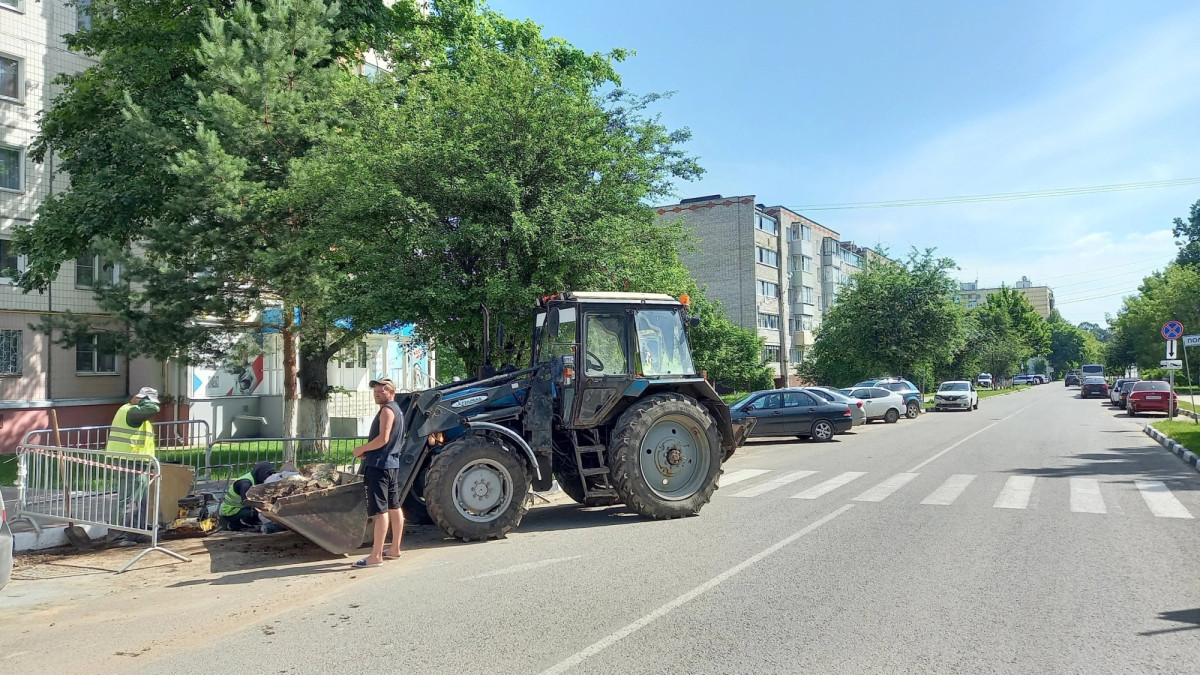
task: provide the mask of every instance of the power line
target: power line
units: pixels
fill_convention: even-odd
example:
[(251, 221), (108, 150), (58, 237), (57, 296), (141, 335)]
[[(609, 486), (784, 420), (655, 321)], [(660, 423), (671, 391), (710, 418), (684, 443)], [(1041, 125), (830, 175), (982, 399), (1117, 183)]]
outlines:
[(1029, 199), (1058, 197), (1109, 192), (1138, 190), (1199, 184), (1200, 178), (1182, 178), (1169, 180), (1064, 188), (1037, 191), (955, 196), (942, 198), (889, 200), (885, 201), (821, 204), (787, 207), (794, 212), (883, 208), (897, 208), (1000, 201), (1012, 201)]
[(1099, 268), (1094, 268), (1089, 270), (1073, 273), (1048, 277), (1043, 280), (1049, 280), (1072, 277), (1087, 274), (1092, 274), (1098, 271), (1102, 271), (1110, 269), (1115, 269), (1143, 264), (1154, 261), (1160, 261), (1163, 259), (1161, 255), (1148, 259)]
[(1116, 293), (1112, 293), (1098, 296), (1068, 300), (1060, 302), (1056, 301), (1056, 305), (1068, 304), (1112, 297), (1121, 296), (1128, 296), (1136, 293), (1138, 291), (1134, 290), (1132, 291), (1124, 291)]
[[(1128, 288), (1133, 282), (1128, 280), (1123, 282), (1094, 288), (1080, 290), (1064, 294), (1061, 296), (1069, 298), (1074, 296), (1087, 295), (1093, 294), (1100, 291), (1117, 288)], [(1058, 297), (1057, 292), (1055, 297)]]
[[(1127, 272), (1123, 272), (1105, 277), (1099, 277), (1095, 279), (1067, 284), (1053, 286), (1056, 293), (1058, 289), (1090, 284), (1110, 280), (1114, 278), (1140, 274), (1159, 269), (1160, 267), (1156, 266)], [(1082, 292), (1088, 292), (1085, 290)]]

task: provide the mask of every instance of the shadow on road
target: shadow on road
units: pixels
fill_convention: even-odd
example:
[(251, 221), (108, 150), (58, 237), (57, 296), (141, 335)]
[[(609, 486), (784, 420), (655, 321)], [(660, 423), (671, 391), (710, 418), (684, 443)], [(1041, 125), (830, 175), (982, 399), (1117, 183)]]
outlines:
[(1192, 625), (1142, 632), (1138, 634), (1141, 636), (1152, 636), (1177, 632), (1200, 629), (1200, 608), (1162, 612), (1158, 615), (1159, 620), (1190, 624)]
[(579, 529), (595, 527), (613, 526), (638, 522), (647, 522), (639, 517), (637, 513), (622, 504), (609, 507), (583, 507), (576, 504), (564, 504), (531, 510), (513, 531), (517, 533), (554, 531), (568, 529)]
[(1006, 472), (1012, 474), (1054, 478), (1073, 477), (1126, 476), (1126, 480), (1111, 481), (1118, 483), (1132, 483), (1136, 480), (1152, 480), (1171, 481), (1171, 490), (1200, 490), (1200, 483), (1195, 472), (1173, 455), (1158, 446), (1148, 447), (1135, 447), (1113, 448), (1103, 452), (1083, 453), (1064, 457), (1078, 462), (1068, 466), (1016, 469)]

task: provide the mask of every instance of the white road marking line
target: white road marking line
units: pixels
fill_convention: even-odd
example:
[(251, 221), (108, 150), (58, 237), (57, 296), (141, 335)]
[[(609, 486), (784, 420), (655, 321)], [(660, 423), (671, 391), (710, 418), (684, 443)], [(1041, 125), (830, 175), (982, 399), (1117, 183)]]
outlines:
[(515, 565), (485, 573), (464, 578), (460, 581), (468, 581), (520, 572), (578, 559), (585, 556), (582, 555), (568, 557), (545, 559), (543, 560)]
[(1106, 514), (1107, 510), (1101, 494), (1099, 483), (1096, 479), (1073, 477), (1070, 480), (1070, 507), (1072, 512), (1085, 513)]
[(543, 671), (542, 675), (557, 675), (568, 671), (626, 637), (645, 627), (748, 568), (819, 528), (852, 508), (854, 504), (847, 504), (842, 507), (778, 542), (702, 584), (683, 594), (571, 656)]
[(866, 475), (866, 472), (845, 472), (831, 479), (810, 488), (802, 492), (792, 496), (793, 499), (816, 499), (862, 476)]
[(1175, 497), (1162, 481), (1138, 480), (1135, 483), (1148, 507), (1156, 517), (1189, 519), (1193, 518), (1189, 511)]
[(960, 440), (917, 465), (908, 471), (912, 472), (916, 472), (925, 466), (961, 445), (972, 438), (1013, 417), (1033, 406), (1035, 404), (1030, 404), (1002, 419), (995, 421)]
[(800, 471), (782, 476), (748, 488), (729, 496), (736, 497), (755, 497), (817, 473), (816, 471)]
[(770, 470), (748, 469), (743, 469), (719, 476), (718, 483), (718, 487), (724, 487), (771, 472)]
[(920, 503), (924, 505), (952, 505), (976, 477), (976, 475), (964, 474), (956, 474), (951, 476), (936, 490)]
[(1027, 508), (1037, 478), (1033, 476), (1012, 476), (1006, 481), (1005, 485), (993, 506), (994, 508), (1021, 509)]
[(912, 480), (916, 478), (919, 474), (915, 473), (899, 473), (887, 479), (875, 486), (854, 497), (852, 501), (865, 502), (881, 502)]

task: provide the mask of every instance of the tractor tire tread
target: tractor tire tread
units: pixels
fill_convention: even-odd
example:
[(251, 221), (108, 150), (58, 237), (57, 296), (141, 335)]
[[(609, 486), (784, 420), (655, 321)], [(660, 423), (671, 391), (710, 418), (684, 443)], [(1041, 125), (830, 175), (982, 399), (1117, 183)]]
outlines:
[[(625, 504), (643, 517), (658, 520), (673, 519), (697, 514), (711, 499), (717, 487), (717, 479), (722, 472), (721, 463), (723, 452), (718, 426), (707, 409), (690, 397), (674, 393), (653, 394), (632, 405), (618, 418), (610, 444), (608, 460), (612, 485)], [(704, 428), (712, 454), (710, 476), (705, 485), (689, 498), (676, 501), (654, 499), (635, 488), (635, 482), (644, 482), (640, 469), (640, 453), (641, 441), (653, 426), (654, 420), (649, 419), (651, 412), (664, 406), (693, 415)]]
[[(447, 534), (467, 542), (504, 538), (508, 532), (519, 524), (529, 509), (529, 499), (530, 485), (524, 461), (503, 449), (499, 441), (481, 436), (468, 436), (452, 442), (432, 460), (426, 475), (426, 503), (430, 519)], [(474, 446), (486, 447), (501, 446), (495, 451), (512, 458), (520, 469), (518, 476), (512, 476), (514, 484), (513, 502), (496, 527), (491, 523), (471, 523), (467, 525), (456, 523), (447, 513), (454, 507), (434, 497), (439, 489), (452, 495), (452, 482), (455, 476), (451, 469), (458, 456), (472, 450)]]

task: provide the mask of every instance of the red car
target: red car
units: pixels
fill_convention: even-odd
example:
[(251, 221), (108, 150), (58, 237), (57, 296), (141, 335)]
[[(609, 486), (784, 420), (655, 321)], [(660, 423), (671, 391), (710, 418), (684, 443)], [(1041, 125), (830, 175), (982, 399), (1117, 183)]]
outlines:
[(1168, 405), (1173, 406), (1178, 415), (1178, 399), (1167, 382), (1157, 381), (1143, 381), (1135, 383), (1128, 396), (1126, 407), (1129, 416), (1136, 416), (1141, 413), (1153, 411), (1167, 413), (1169, 410)]

